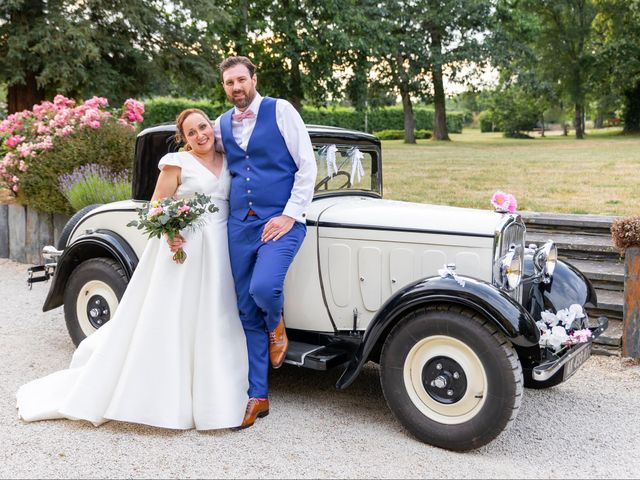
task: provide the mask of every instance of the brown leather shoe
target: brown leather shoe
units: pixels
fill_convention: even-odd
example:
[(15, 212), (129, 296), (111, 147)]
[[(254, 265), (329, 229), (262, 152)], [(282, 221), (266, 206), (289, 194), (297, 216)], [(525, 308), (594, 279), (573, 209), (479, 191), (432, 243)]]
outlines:
[(269, 354), (271, 366), (275, 369), (280, 368), (285, 359), (289, 344), (285, 329), (284, 320), (281, 316), (281, 320), (275, 329), (269, 333)]
[(266, 417), (269, 413), (269, 403), (268, 399), (264, 399), (250, 398), (248, 401), (244, 417), (241, 426), (234, 428), (237, 430), (248, 428), (254, 424), (256, 419)]

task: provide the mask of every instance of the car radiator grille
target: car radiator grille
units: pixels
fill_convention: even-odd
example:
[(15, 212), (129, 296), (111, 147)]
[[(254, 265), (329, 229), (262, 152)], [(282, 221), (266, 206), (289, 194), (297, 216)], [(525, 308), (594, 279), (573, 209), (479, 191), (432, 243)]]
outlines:
[[(509, 215), (506, 219), (498, 236), (498, 244), (496, 250), (496, 259), (501, 257), (506, 254), (513, 245), (521, 249), (522, 255), (521, 254), (522, 263), (524, 258), (524, 245), (526, 228), (520, 216), (518, 215)], [(519, 303), (522, 303), (522, 284), (514, 290), (507, 293)], [(524, 265), (521, 265), (521, 271), (524, 271)]]

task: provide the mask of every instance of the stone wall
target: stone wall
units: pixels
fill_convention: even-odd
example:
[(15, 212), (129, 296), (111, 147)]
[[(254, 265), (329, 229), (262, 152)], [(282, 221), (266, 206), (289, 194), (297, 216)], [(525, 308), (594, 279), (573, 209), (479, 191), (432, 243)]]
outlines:
[(39, 213), (28, 207), (16, 204), (0, 204), (0, 258), (8, 258), (17, 262), (31, 264), (38, 264), (42, 263), (41, 254), (42, 248), (46, 245), (55, 245), (60, 236), (61, 232), (70, 216), (66, 215), (56, 215)]

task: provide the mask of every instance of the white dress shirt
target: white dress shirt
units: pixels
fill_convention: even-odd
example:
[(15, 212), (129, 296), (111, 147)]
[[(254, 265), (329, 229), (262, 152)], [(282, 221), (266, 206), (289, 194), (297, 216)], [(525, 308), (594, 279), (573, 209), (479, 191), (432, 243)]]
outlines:
[[(300, 222), (305, 223), (306, 212), (313, 198), (317, 169), (313, 148), (305, 125), (300, 115), (288, 101), (281, 99), (276, 99), (276, 120), (278, 128), (284, 139), (289, 152), (299, 170), (295, 174), (292, 192), (282, 214), (291, 217)], [(256, 114), (256, 118), (242, 120), (238, 122), (232, 120), (232, 131), (234, 138), (240, 147), (245, 151), (255, 126), (259, 109), (263, 98), (259, 93), (247, 108)], [(214, 121), (214, 131), (217, 142), (222, 145), (221, 139), (220, 116)], [(235, 108), (235, 113), (240, 113), (239, 109)]]

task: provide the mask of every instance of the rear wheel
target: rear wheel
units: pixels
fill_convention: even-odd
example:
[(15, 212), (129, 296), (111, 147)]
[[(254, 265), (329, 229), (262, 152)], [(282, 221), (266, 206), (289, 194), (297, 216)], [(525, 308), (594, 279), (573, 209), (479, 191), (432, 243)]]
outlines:
[(76, 347), (85, 338), (107, 323), (114, 315), (128, 282), (127, 276), (121, 265), (113, 259), (107, 258), (95, 258), (85, 261), (75, 268), (68, 280), (64, 295), (64, 309), (65, 319), (68, 331)]
[(405, 428), (422, 441), (442, 448), (463, 451), (477, 448), (488, 443), (498, 436), (516, 418), (523, 392), (522, 369), (514, 348), (492, 323), (471, 311), (454, 306), (432, 307), (412, 313), (400, 321), (390, 333), (383, 347), (381, 359), (381, 381), (384, 394), (390, 408)]

